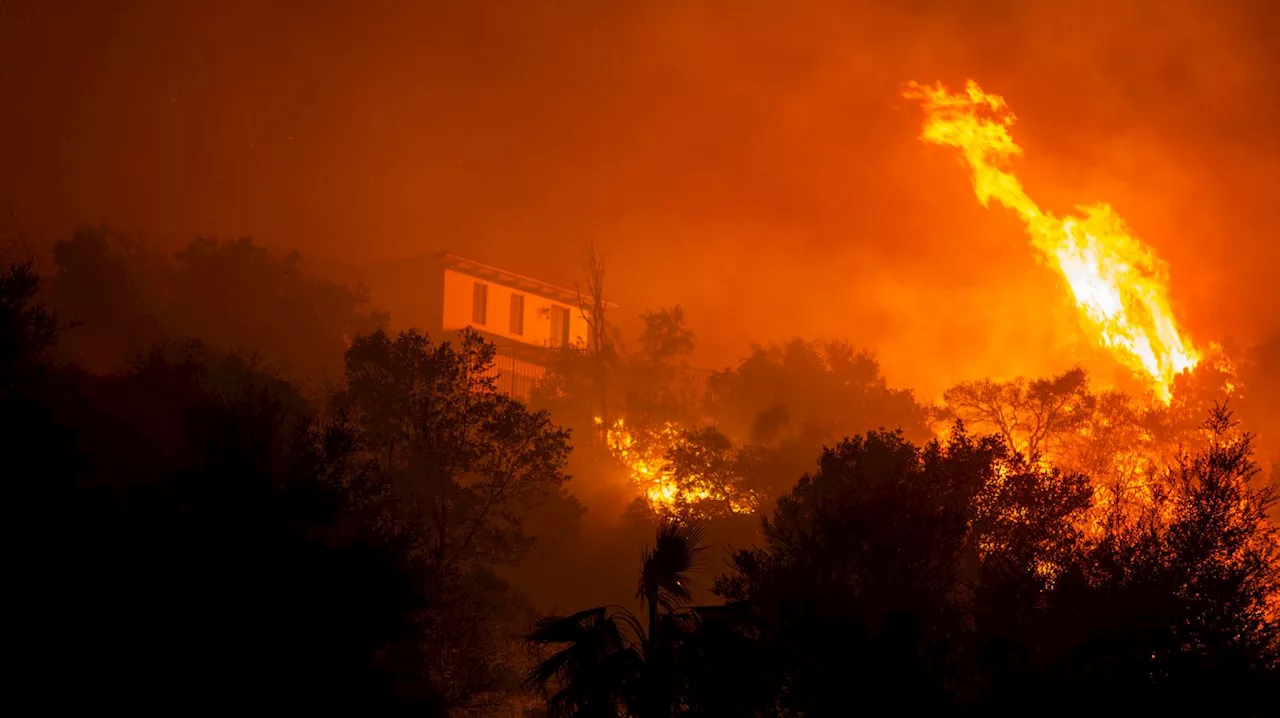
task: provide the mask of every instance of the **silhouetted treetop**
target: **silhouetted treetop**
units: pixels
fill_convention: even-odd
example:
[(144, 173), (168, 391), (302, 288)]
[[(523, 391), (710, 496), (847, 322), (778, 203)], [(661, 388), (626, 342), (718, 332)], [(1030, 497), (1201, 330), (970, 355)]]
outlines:
[(58, 333), (57, 317), (44, 305), (36, 300), (41, 282), (30, 261), (9, 265), (0, 274), (0, 395), (15, 391), (47, 362), (49, 353), (54, 346)]
[(348, 387), (335, 398), (335, 407), (348, 412), (364, 449), (380, 470), (424, 504), (424, 520), (429, 527), (438, 561), (514, 562), (528, 546), (520, 515), (521, 510), (558, 496), (569, 477), (564, 470), (570, 450), (569, 433), (553, 425), (546, 411), (530, 411), (520, 402), (496, 390), (492, 369), (494, 347), (473, 331), (465, 330), (457, 341), (434, 344), (413, 329), (392, 337), (381, 330), (356, 338), (346, 355)]
[(811, 435), (821, 436), (820, 443), (882, 427), (903, 430), (913, 437), (927, 436), (923, 411), (915, 402), (910, 391), (889, 388), (875, 359), (868, 353), (856, 351), (846, 342), (816, 342), (797, 339), (781, 344), (758, 346), (734, 367), (717, 372), (708, 379), (708, 412), (721, 428), (742, 442), (769, 443)]
[(66, 319), (80, 324), (67, 335), (63, 355), (98, 370), (117, 370), (158, 342), (196, 339), (219, 350), (255, 355), (290, 378), (315, 382), (338, 379), (343, 354), (352, 337), (381, 325), (384, 317), (368, 308), (368, 291), (359, 287), (352, 289), (319, 278), (303, 270), (298, 253), (276, 253), (245, 237), (231, 242), (199, 237), (172, 257), (166, 257), (133, 240), (101, 227), (77, 230), (70, 239), (57, 242), (53, 250), (56, 272), (51, 281), (51, 303)]

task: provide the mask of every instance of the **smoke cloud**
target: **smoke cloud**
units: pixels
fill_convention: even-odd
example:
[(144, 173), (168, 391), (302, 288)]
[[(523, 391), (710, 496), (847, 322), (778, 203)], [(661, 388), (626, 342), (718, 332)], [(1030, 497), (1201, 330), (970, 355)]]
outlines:
[(1055, 371), (1085, 358), (1059, 278), (1037, 263), (1014, 217), (978, 206), (953, 154), (918, 142), (919, 110), (897, 97), (901, 82), (974, 79), (1007, 99), (1019, 119), (1013, 134), (1027, 152), (1017, 169), (1031, 193), (1056, 212), (1095, 200), (1108, 201), (1170, 263), (1177, 310), (1197, 340), (1257, 341), (1280, 324), (1271, 278), (1280, 267), (1280, 251), (1272, 240), (1271, 195), (1280, 177), (1280, 97), (1267, 91), (1280, 80), (1279, 15), (1270, 2), (1017, 2), (1013, 1), (600, 3), (594, 2), (314, 2), (298, 5), (235, 0), (187, 2), (6, 2), (0, 24), (0, 200), (28, 233), (65, 236), (75, 224), (101, 222), (159, 243), (182, 243), (196, 234), (254, 237), (333, 265), (362, 265), (443, 248), (556, 282), (571, 283), (591, 242), (607, 254), (614, 297), (626, 313), (680, 302), (701, 342), (697, 362), (711, 368), (741, 357), (749, 344), (794, 336), (844, 337), (878, 352), (890, 380), (931, 398), (955, 380)]

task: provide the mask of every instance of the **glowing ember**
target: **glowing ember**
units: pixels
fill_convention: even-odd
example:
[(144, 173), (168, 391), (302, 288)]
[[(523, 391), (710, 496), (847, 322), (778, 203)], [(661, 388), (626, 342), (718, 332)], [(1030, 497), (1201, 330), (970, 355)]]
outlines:
[(962, 92), (951, 94), (940, 84), (932, 88), (910, 82), (903, 95), (920, 101), (927, 114), (922, 140), (959, 149), (972, 172), (975, 194), (985, 207), (992, 199), (1019, 214), (1033, 244), (1064, 276), (1094, 338), (1129, 369), (1148, 378), (1156, 395), (1168, 404), (1175, 376), (1195, 366), (1202, 355), (1183, 336), (1170, 307), (1167, 269), (1148, 247), (1131, 235), (1121, 218), (1106, 204), (1078, 208), (1083, 216), (1057, 217), (1040, 209), (1008, 168), (1010, 158), (1022, 152), (1008, 132), (1015, 118), (1001, 97), (985, 93), (971, 80)]

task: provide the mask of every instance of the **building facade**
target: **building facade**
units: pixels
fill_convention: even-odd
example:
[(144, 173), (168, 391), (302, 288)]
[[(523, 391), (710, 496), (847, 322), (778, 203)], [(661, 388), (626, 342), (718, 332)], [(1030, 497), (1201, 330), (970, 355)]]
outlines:
[(375, 303), (390, 309), (394, 329), (417, 328), (426, 331), (433, 340), (451, 340), (464, 328), (473, 328), (497, 347), (494, 370), (500, 390), (524, 399), (544, 376), (555, 352), (589, 345), (591, 327), (588, 311), (580, 305), (578, 292), (445, 252), (438, 253), (388, 265), (368, 278)]

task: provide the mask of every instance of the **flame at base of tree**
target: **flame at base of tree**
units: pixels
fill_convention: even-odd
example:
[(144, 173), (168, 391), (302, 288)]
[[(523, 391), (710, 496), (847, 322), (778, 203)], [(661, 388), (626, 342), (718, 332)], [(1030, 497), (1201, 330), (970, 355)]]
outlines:
[[(645, 430), (628, 428), (624, 419), (620, 418), (604, 428), (606, 443), (611, 452), (628, 470), (632, 483), (654, 511), (673, 508), (679, 501), (693, 503), (708, 497), (707, 492), (681, 491), (668, 467), (666, 456), (671, 446), (680, 440), (681, 429), (675, 424), (669, 421), (655, 428)], [(597, 425), (603, 426), (603, 419), (596, 418)]]
[(653, 427), (630, 427), (622, 417), (607, 425), (599, 416), (593, 420), (602, 429), (606, 443), (611, 453), (626, 469), (632, 484), (651, 510), (659, 514), (677, 514), (708, 519), (714, 512), (712, 506), (722, 509), (721, 513), (745, 514), (754, 512), (758, 503), (757, 498), (749, 493), (730, 490), (723, 481), (713, 480), (711, 476), (687, 465), (678, 470), (671, 459), (676, 452), (693, 448), (689, 434), (677, 424), (669, 421)]
[(1168, 269), (1149, 247), (1133, 236), (1122, 219), (1105, 203), (1080, 208), (1080, 216), (1058, 217), (1041, 209), (1026, 193), (1019, 179), (1009, 169), (1010, 159), (1023, 151), (1008, 134), (1015, 118), (1002, 97), (985, 92), (971, 80), (961, 92), (952, 93), (940, 84), (932, 87), (909, 83), (903, 96), (920, 101), (927, 115), (921, 140), (958, 149), (971, 171), (975, 194), (985, 207), (992, 199), (1019, 215), (1034, 247), (1064, 277), (1093, 338), (1133, 372), (1146, 377), (1157, 398), (1168, 404), (1175, 378), (1198, 364), (1202, 353), (1187, 340), (1170, 307)]

